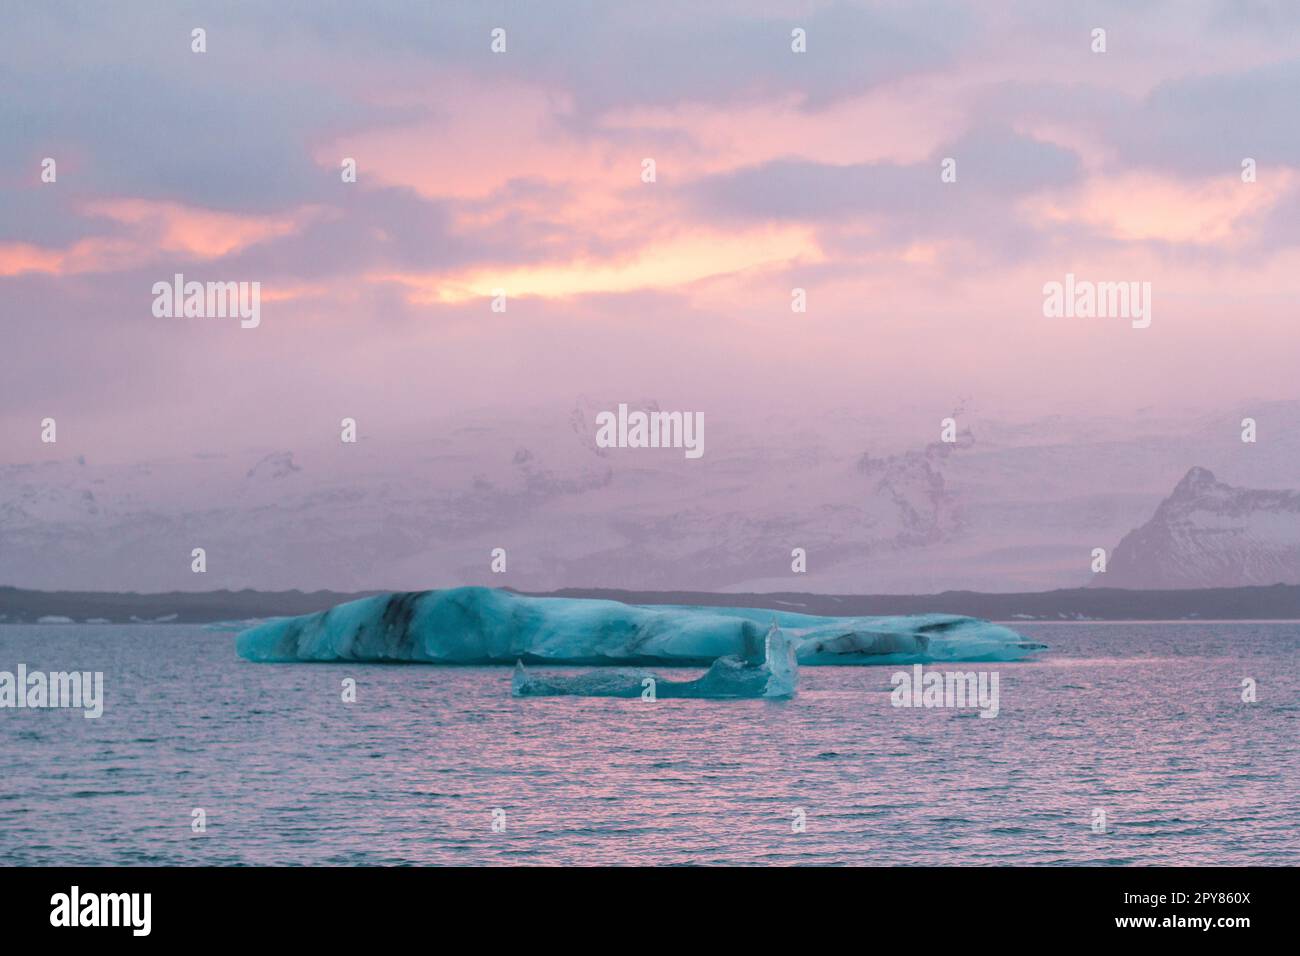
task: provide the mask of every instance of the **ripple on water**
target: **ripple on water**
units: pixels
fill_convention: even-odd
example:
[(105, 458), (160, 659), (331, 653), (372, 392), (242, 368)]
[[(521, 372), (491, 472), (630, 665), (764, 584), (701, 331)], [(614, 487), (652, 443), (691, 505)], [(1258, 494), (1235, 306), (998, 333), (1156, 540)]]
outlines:
[[(130, 684), (106, 683), (106, 717), (95, 721), (67, 712), (6, 712), (0, 726), (7, 771), (0, 780), (0, 839), (10, 863), (145, 864), (711, 863), (1147, 865), (1161, 863), (1300, 864), (1300, 749), (1294, 746), (1300, 696), (1300, 625), (1025, 625), (1020, 630), (1053, 648), (1039, 663), (970, 666), (1001, 670), (1001, 710), (994, 719), (891, 707), (887, 672), (854, 668), (808, 668), (797, 699), (779, 707), (752, 702), (513, 701), (506, 669), (242, 664), (230, 652), (230, 635), (177, 626), (44, 629), (0, 625), (0, 661), (38, 660), (51, 669), (95, 668), (133, 674)], [(1270, 692), (1251, 706), (1239, 698), (1241, 675), (1268, 674)], [(345, 706), (337, 693), (339, 672), (358, 679), (358, 702)], [(190, 813), (197, 806), (207, 811), (208, 834), (192, 834)], [(1096, 808), (1106, 811), (1107, 832), (1091, 830)], [(504, 811), (505, 831), (491, 831), (496, 809)]]

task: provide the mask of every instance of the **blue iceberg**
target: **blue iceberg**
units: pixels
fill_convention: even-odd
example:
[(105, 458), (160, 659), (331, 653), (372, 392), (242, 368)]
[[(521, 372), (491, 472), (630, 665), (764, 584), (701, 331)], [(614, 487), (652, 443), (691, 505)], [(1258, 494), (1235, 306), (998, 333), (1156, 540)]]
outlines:
[(969, 617), (937, 614), (895, 617), (826, 617), (763, 609), (629, 605), (609, 600), (531, 597), (489, 588), (466, 587), (444, 590), (387, 594), (349, 602), (315, 614), (268, 621), (237, 635), (236, 652), (246, 660), (266, 662), (323, 661), (410, 662), (456, 665), (550, 664), (580, 666), (708, 666), (720, 658), (733, 657), (748, 662), (763, 661), (768, 628), (775, 623), (790, 642), (800, 665), (895, 664), (1020, 660), (1044, 647), (1002, 626)]
[(793, 697), (797, 689), (798, 667), (793, 644), (774, 623), (765, 638), (764, 658), (760, 661), (749, 661), (737, 656), (727, 656), (716, 659), (705, 674), (698, 679), (681, 681), (669, 680), (642, 669), (602, 668), (575, 675), (537, 674), (527, 671), (522, 663), (517, 663), (512, 685), (513, 696), (568, 696), (644, 698), (652, 700), (662, 698), (699, 698), (716, 699), (749, 698), (783, 699)]

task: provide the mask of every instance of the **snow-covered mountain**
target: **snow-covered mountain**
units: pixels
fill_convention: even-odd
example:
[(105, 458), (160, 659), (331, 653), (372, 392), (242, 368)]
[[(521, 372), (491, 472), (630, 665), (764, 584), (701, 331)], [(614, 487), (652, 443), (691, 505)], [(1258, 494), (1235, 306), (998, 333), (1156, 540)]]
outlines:
[[(919, 415), (842, 408), (817, 415), (734, 413), (708, 409), (705, 457), (688, 461), (681, 450), (597, 448), (594, 415), (625, 401), (637, 409), (673, 405), (629, 396), (526, 409), (486, 410), (391, 435), (364, 421), (357, 444), (343, 444), (330, 428), (316, 444), (200, 452), (147, 462), (99, 463), (59, 444), (44, 461), (0, 465), (0, 583), (29, 588), (156, 591), (240, 588), (360, 591), (485, 584), (541, 591), (567, 587), (663, 590), (932, 593), (944, 590), (1028, 591), (1099, 583), (1145, 587), (1117, 554), (1104, 577), (1089, 574), (1092, 548), (1111, 544), (1147, 519), (1190, 463), (1201, 462), (1243, 486), (1286, 485), (1300, 458), (1300, 402), (1249, 409), (1261, 424), (1258, 444), (1240, 442), (1241, 410), (1209, 417), (1043, 418), (1015, 423), (959, 409), (957, 442), (940, 442), (942, 408)], [(1260, 554), (1293, 555), (1300, 529), (1260, 506), (1248, 523)], [(492, 549), (507, 549), (507, 573), (490, 572)], [(1283, 581), (1261, 563), (1260, 576), (1232, 579), (1238, 583)], [(191, 551), (206, 549), (207, 573), (191, 572)], [(793, 548), (807, 551), (807, 573), (792, 572)]]
[(1103, 582), (1107, 586), (1154, 589), (1245, 586), (1300, 583), (1300, 492), (1238, 488), (1218, 481), (1210, 470), (1193, 466), (1145, 524), (1125, 535), (1115, 550)]

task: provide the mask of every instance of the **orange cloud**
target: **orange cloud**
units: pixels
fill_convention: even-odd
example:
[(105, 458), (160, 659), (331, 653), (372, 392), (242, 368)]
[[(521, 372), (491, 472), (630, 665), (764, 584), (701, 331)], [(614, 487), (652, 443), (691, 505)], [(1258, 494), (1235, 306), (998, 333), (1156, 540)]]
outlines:
[(105, 217), (131, 227), (146, 244), (167, 252), (182, 253), (202, 258), (217, 258), (259, 242), (292, 234), (300, 229), (304, 221), (317, 214), (315, 210), (304, 210), (288, 215), (246, 215), (216, 211), (174, 203), (137, 199), (111, 199), (88, 203), (83, 209), (88, 215)]
[(780, 266), (796, 261), (818, 262), (823, 258), (810, 230), (805, 227), (781, 227), (738, 233), (693, 233), (665, 239), (624, 259), (606, 262), (586, 260), (494, 270), (478, 269), (452, 275), (379, 273), (368, 276), (369, 281), (397, 282), (411, 289), (410, 301), (417, 304), (450, 303), (491, 297), (501, 290), (511, 297), (562, 298), (587, 294), (673, 289), (700, 280), (742, 271)]
[(51, 273), (59, 273), (64, 254), (54, 250), (49, 250), (23, 243), (1, 243), (0, 248), (0, 276), (12, 276), (28, 272)]
[(0, 244), (0, 276), (11, 276), (29, 272), (57, 275), (107, 271), (129, 267), (140, 260), (140, 251), (138, 244), (130, 240), (112, 237), (95, 237), (78, 241), (66, 249), (48, 249), (25, 243)]
[(1047, 220), (1083, 222), (1121, 241), (1158, 241), (1178, 243), (1218, 243), (1238, 241), (1246, 237), (1245, 218), (1266, 209), (1289, 191), (1297, 177), (1288, 171), (1280, 170), (1271, 175), (1268, 182), (1243, 183), (1231, 173), (1219, 179), (1194, 183), (1143, 173), (1092, 179), (1068, 196), (1025, 200), (1024, 212)]
[(306, 207), (290, 214), (254, 216), (216, 211), (173, 203), (130, 198), (91, 201), (80, 210), (90, 216), (108, 218), (125, 227), (123, 235), (84, 238), (63, 249), (50, 249), (27, 243), (0, 243), (0, 277), (32, 272), (59, 275), (120, 270), (150, 262), (165, 254), (178, 254), (201, 259), (217, 258), (266, 240), (294, 233), (325, 212), (317, 207)]

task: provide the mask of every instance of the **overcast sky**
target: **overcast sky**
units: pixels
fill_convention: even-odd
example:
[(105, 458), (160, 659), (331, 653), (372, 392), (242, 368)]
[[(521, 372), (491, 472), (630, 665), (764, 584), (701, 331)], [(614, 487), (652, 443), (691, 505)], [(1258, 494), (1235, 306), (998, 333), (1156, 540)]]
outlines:
[[(300, 436), (334, 431), (345, 414), (385, 437), (417, 436), (450, 413), (489, 405), (547, 407), (567, 416), (578, 393), (685, 409), (935, 406), (935, 421), (962, 400), (1023, 416), (1295, 398), (1300, 255), (1300, 5), (1279, 2), (889, 3), (313, 2), (13, 4), (4, 11), (0, 59), (0, 462), (83, 453), (121, 460), (267, 443), (292, 447)], [(242, 330), (238, 320), (154, 317), (152, 285), (179, 272), (193, 280), (261, 282), (261, 327)], [(1044, 318), (1043, 286), (1071, 272), (1084, 281), (1151, 283), (1152, 325), (1138, 330), (1122, 318)], [(40, 445), (39, 421), (58, 419), (59, 448)], [(806, 289), (807, 312), (791, 312), (793, 288)], [(342, 182), (343, 158), (356, 159), (357, 183)], [(206, 53), (192, 52), (192, 29), (206, 30)], [(505, 314), (490, 310), (494, 289), (507, 291)], [(806, 30), (806, 53), (791, 51), (793, 29)], [(41, 182), (44, 158), (56, 160), (57, 181)], [(505, 29), (505, 53), (491, 51), (493, 28)], [(955, 159), (956, 182), (941, 182), (941, 163)], [(1093, 52), (1095, 28), (1105, 29), (1106, 53)], [(1256, 161), (1256, 181), (1242, 182), (1245, 158)]]

